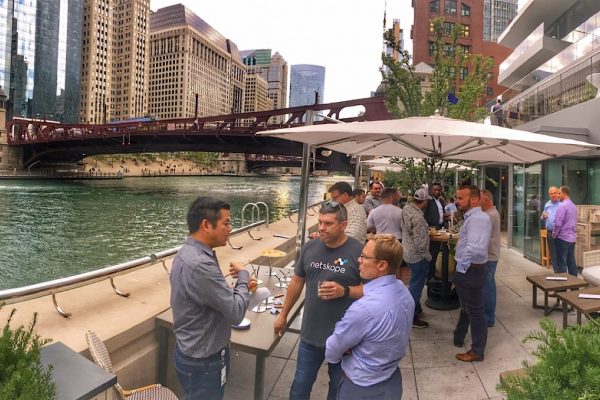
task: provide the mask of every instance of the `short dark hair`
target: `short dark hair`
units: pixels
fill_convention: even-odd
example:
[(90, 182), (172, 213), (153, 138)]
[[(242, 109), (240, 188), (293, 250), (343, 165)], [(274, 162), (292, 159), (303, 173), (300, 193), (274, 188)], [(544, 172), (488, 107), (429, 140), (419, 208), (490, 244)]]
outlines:
[(348, 219), (347, 215), (347, 211), (344, 205), (336, 201), (328, 201), (322, 205), (319, 211), (320, 214), (327, 214), (332, 213), (336, 215), (336, 219), (340, 222), (344, 222)]
[(480, 198), (480, 190), (477, 186), (473, 185), (464, 185), (459, 187), (459, 190), (463, 190), (468, 189), (470, 192), (470, 197), (479, 198)]
[(434, 186), (439, 186), (443, 191), (443, 187), (441, 183), (439, 182), (434, 182), (433, 184), (432, 182), (431, 188), (433, 189)]
[(568, 186), (561, 186), (559, 190), (569, 196), (570, 194), (570, 190)]
[(360, 189), (354, 189), (352, 193), (353, 196), (359, 196), (365, 194), (365, 191), (364, 190), (359, 188)]
[(202, 221), (206, 219), (211, 224), (213, 228), (216, 227), (217, 222), (223, 209), (230, 210), (230, 205), (223, 201), (207, 197), (198, 197), (190, 206), (187, 215), (187, 222), (189, 233), (192, 234), (198, 230)]
[(350, 184), (346, 182), (340, 181), (341, 182), (337, 182), (330, 187), (328, 191), (330, 193), (331, 193), (336, 190), (339, 194), (343, 194), (346, 193), (350, 196), (352, 196), (352, 188)]
[(393, 188), (386, 188), (382, 190), (380, 197), (383, 199), (392, 198), (398, 193), (397, 189)]

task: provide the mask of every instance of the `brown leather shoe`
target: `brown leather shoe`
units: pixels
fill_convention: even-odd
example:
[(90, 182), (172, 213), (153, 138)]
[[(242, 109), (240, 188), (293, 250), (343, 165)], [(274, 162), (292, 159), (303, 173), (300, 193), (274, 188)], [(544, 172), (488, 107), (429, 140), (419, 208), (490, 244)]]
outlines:
[(470, 350), (465, 353), (460, 354), (456, 354), (456, 358), (460, 361), (467, 362), (476, 362), (483, 361), (485, 357), (481, 355), (481, 356), (475, 353), (471, 350)]

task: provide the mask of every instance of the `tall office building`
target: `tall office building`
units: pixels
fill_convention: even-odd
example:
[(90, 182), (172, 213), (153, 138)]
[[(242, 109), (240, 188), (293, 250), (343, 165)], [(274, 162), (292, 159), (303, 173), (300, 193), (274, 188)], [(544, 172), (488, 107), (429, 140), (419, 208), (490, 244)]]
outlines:
[(110, 108), (114, 118), (120, 120), (148, 115), (149, 62), (149, 0), (115, 0), (113, 16), (112, 77)]
[(244, 112), (246, 113), (251, 112), (266, 111), (274, 109), (273, 104), (273, 100), (268, 97), (268, 85), (267, 83), (258, 72), (250, 73), (246, 73), (245, 91)]
[(518, 0), (484, 0), (484, 12), (483, 35), (484, 41), (497, 42), (499, 37), (508, 26), (517, 14), (518, 6)]
[(245, 69), (236, 45), (183, 5), (179, 4), (160, 9), (150, 15), (150, 95), (149, 113), (162, 119), (217, 115), (243, 112)]
[[(267, 82), (268, 86), (267, 97), (273, 101), (273, 109), (287, 108), (288, 84), (288, 68), (287, 61), (277, 52), (272, 55), (271, 49), (257, 49), (255, 50), (248, 50), (240, 52), (245, 67), (248, 74), (259, 73), (262, 78)], [(275, 122), (282, 122), (283, 117), (277, 117)]]
[(294, 107), (314, 104), (316, 103), (320, 104), (324, 102), (325, 67), (316, 65), (305, 64), (291, 65), (290, 82), (290, 95), (289, 106)]
[[(509, 49), (496, 43), (484, 40), (484, 3), (480, 0), (413, 0), (414, 14), (414, 24), (411, 31), (411, 37), (413, 41), (413, 63), (417, 66), (421, 61), (433, 66), (433, 57), (435, 36), (432, 31), (431, 20), (438, 17), (444, 17), (444, 27), (448, 32), (457, 24), (461, 24), (464, 28), (464, 35), (458, 39), (457, 44), (459, 48), (452, 50), (475, 54), (480, 54), (494, 59), (494, 65), (486, 92), (486, 98), (489, 103), (495, 101), (496, 97), (502, 94), (507, 89), (497, 84), (498, 66), (510, 53)], [(461, 82), (468, 75), (469, 71), (467, 67), (458, 72)], [(499, 5), (516, 2), (507, 0), (503, 2), (491, 0), (495, 4)], [(497, 9), (497, 7), (491, 7), (490, 12)], [(503, 19), (502, 24), (507, 23)], [(449, 50), (451, 45), (447, 44)]]
[(83, 8), (84, 0), (59, 0), (29, 1), (5, 0), (0, 3), (0, 84), (7, 96), (6, 103), (7, 120), (16, 117), (43, 118), (67, 122), (78, 122), (79, 106)]
[(83, 34), (81, 84), (81, 106), (80, 121), (84, 123), (100, 124), (109, 122), (112, 117), (110, 106), (111, 94), (111, 81), (112, 77), (111, 70), (113, 54), (112, 50), (113, 42), (113, 7), (116, 0), (85, 0), (85, 10), (83, 26)]

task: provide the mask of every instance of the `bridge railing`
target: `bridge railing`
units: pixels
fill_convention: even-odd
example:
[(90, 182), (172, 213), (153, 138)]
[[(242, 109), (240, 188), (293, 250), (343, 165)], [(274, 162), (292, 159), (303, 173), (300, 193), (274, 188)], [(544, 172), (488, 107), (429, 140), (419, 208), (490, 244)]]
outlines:
[[(251, 134), (259, 131), (304, 125), (303, 119), (307, 110), (320, 111), (328, 111), (326, 116), (349, 122), (356, 121), (389, 119), (390, 115), (385, 106), (385, 100), (382, 96), (347, 101), (257, 112), (235, 114), (197, 118), (187, 118), (144, 121), (123, 121), (112, 123), (95, 125), (89, 124), (62, 124), (57, 122), (34, 119), (13, 119), (7, 123), (7, 140), (9, 145), (20, 145), (58, 141), (118, 138), (124, 145), (131, 144), (131, 137), (137, 135), (157, 134), (164, 135), (192, 135), (205, 133), (234, 134)], [(361, 105), (365, 110), (358, 117), (341, 118), (340, 114), (343, 110)], [(331, 123), (325, 119), (314, 123)]]
[[(115, 277), (135, 271), (156, 264), (160, 262), (167, 273), (169, 273), (165, 263), (167, 258), (176, 254), (182, 246), (179, 246), (123, 263), (80, 274), (22, 287), (3, 290), (0, 290), (0, 303), (9, 304), (51, 295), (55, 309), (64, 317), (70, 317), (71, 313), (63, 311), (57, 301), (56, 294), (104, 280), (110, 280), (111, 285), (115, 293), (123, 297), (128, 297), (130, 293), (123, 292), (118, 289), (114, 281)], [(237, 229), (231, 232), (232, 236), (247, 232), (267, 222), (262, 220)]]

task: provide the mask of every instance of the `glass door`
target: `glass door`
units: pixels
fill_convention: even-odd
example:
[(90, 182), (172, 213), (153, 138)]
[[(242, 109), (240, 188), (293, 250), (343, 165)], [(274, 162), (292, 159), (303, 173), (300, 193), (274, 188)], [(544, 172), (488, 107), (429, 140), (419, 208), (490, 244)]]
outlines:
[(523, 164), (514, 164), (513, 169), (513, 205), (512, 234), (512, 247), (517, 249), (523, 251), (523, 246), (525, 226), (524, 219), (525, 191), (525, 169)]
[(524, 196), (525, 204), (524, 219), (525, 225), (523, 247), (523, 252), (525, 256), (536, 261), (540, 262), (540, 246), (541, 210), (543, 207), (542, 198), (542, 171), (541, 164), (537, 163), (529, 166), (525, 168), (524, 180), (525, 184), (525, 191)]

